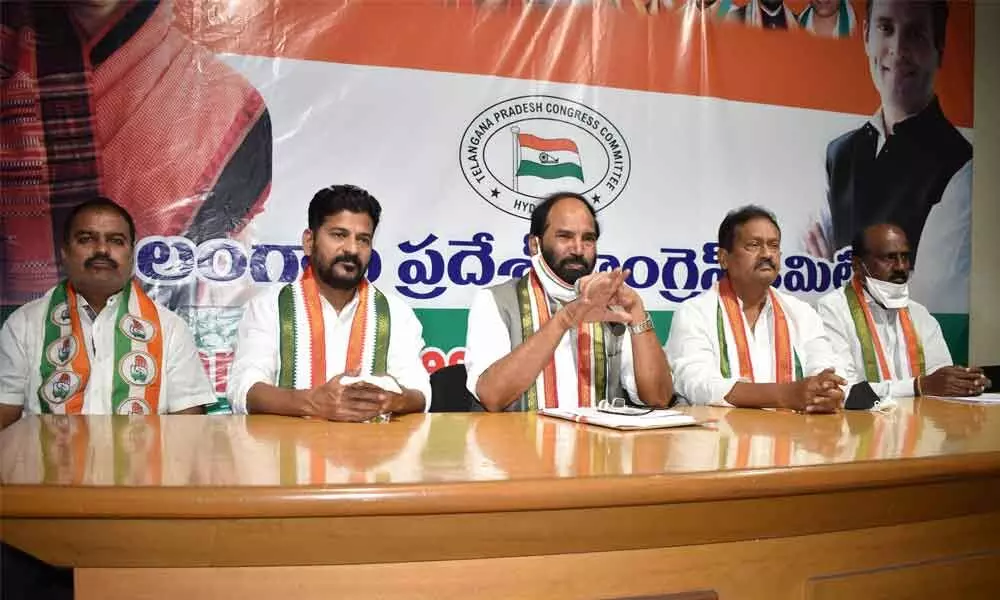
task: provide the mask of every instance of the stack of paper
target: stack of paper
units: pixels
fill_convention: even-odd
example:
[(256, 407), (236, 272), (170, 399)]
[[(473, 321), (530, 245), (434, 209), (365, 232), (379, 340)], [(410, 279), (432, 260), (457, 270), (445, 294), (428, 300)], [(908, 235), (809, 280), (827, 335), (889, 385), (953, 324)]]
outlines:
[(619, 415), (599, 411), (595, 408), (579, 408), (571, 409), (549, 408), (538, 409), (539, 414), (599, 426), (622, 430), (635, 430), (665, 428), (695, 425), (700, 423), (693, 417), (675, 410), (653, 410), (646, 414), (640, 415)]
[(941, 399), (973, 403), (992, 404), (1000, 404), (1000, 393), (993, 392), (995, 393), (984, 393), (978, 396), (956, 397), (940, 397)]

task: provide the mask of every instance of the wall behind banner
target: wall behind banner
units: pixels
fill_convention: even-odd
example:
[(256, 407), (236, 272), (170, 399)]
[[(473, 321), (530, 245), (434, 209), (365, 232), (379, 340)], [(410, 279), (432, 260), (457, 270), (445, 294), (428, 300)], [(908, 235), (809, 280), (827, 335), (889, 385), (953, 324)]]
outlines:
[[(381, 288), (407, 298), (424, 324), (428, 369), (462, 361), (467, 304), (475, 290), (523, 273), (528, 263), (523, 240), (532, 206), (547, 193), (569, 188), (593, 199), (603, 226), (598, 268), (628, 267), (664, 341), (673, 309), (718, 280), (714, 229), (729, 208), (752, 201), (775, 210), (782, 222), (784, 261), (779, 287), (811, 300), (842, 285), (850, 275), (844, 237), (844, 201), (834, 210), (828, 202), (827, 146), (837, 137), (862, 126), (880, 104), (861, 37), (863, 3), (841, 3), (836, 40), (815, 34), (786, 16), (792, 31), (762, 31), (752, 16), (746, 24), (700, 14), (683, 2), (659, 2), (653, 15), (627, 4), (554, 2), (549, 6), (461, 6), (448, 2), (282, 1), (144, 3), (145, 12), (121, 8), (102, 56), (91, 56), (98, 185), (134, 210), (142, 239), (137, 249), (137, 275), (154, 296), (187, 317), (221, 394), (225, 387), (235, 327), (246, 299), (266, 286), (295, 279), (301, 267), (299, 241), (310, 196), (322, 186), (348, 181), (370, 189), (385, 205), (370, 276)], [(922, 232), (914, 294), (938, 316), (956, 360), (963, 363), (968, 349), (970, 188), (967, 180), (941, 191)], [(952, 2), (943, 62), (934, 82), (943, 115), (960, 144), (973, 141), (973, 10), (968, 2)], [(55, 283), (54, 267), (43, 277), (25, 265), (54, 265), (59, 240), (36, 233), (58, 230), (58, 220), (17, 221), (4, 190), (4, 303), (20, 303)], [(166, 87), (125, 76), (164, 66)], [(864, 202), (851, 200), (847, 222), (864, 212)], [(788, 2), (795, 14), (805, 15), (809, 2)], [(718, 2), (737, 10), (745, 2)]]
[[(972, 249), (973, 255), (970, 297), (970, 362), (977, 365), (1000, 365), (1000, 313), (997, 309), (1000, 290), (1000, 240), (996, 234), (997, 226), (1000, 221), (1000, 170), (990, 166), (1000, 164), (1000, 67), (1000, 60), (980, 60), (975, 64), (975, 119), (977, 130), (976, 155), (977, 164), (989, 167), (975, 170), (974, 177)], [(1000, 38), (994, 34), (1000, 29), (1000, 4), (992, 0), (980, 0), (976, 5), (976, 53), (980, 56), (1000, 56)]]

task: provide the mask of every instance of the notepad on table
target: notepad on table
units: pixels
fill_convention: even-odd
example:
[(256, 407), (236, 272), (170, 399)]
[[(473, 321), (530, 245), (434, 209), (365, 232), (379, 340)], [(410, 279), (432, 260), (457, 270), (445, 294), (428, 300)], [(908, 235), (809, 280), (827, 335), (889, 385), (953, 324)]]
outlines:
[(986, 393), (976, 396), (957, 397), (931, 396), (929, 397), (939, 398), (945, 400), (957, 401), (962, 402), (984, 404), (1000, 404), (1000, 393), (994, 392), (992, 393)]
[(595, 408), (583, 407), (572, 409), (550, 408), (542, 408), (538, 410), (538, 414), (593, 425), (621, 430), (638, 430), (680, 427), (701, 424), (698, 420), (692, 416), (673, 410), (653, 410), (648, 413), (640, 415), (625, 415), (613, 414), (599, 411)]

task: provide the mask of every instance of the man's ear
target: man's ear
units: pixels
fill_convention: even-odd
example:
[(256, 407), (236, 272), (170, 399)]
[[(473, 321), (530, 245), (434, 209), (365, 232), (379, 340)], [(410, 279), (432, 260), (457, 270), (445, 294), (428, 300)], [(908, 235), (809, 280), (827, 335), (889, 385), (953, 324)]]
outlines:
[(723, 248), (719, 247), (717, 251), (717, 258), (718, 262), (723, 269), (728, 269), (728, 251)]
[(311, 256), (313, 249), (314, 239), (312, 229), (307, 228), (303, 231), (302, 238), (302, 246), (305, 256)]
[(853, 272), (859, 274), (864, 275), (865, 271), (864, 270), (862, 261), (860, 257), (854, 256), (852, 259), (852, 266)]
[(530, 255), (538, 254), (540, 251), (540, 241), (538, 237), (533, 235), (529, 235), (528, 240), (528, 247)]

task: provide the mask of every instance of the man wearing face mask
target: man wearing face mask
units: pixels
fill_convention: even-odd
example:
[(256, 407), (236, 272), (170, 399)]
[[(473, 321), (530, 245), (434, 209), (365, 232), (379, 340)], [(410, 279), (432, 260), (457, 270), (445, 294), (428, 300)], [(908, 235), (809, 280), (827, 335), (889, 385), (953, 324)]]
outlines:
[(532, 254), (530, 271), (523, 277), (477, 292), (469, 309), (466, 351), (467, 386), (487, 411), (532, 411), (541, 408), (568, 408), (596, 406), (601, 400), (627, 396), (651, 406), (667, 406), (672, 395), (672, 378), (649, 316), (638, 294), (623, 283), (628, 273), (617, 271), (594, 273), (600, 230), (593, 207), (578, 193), (557, 193), (544, 200), (532, 213), (528, 244)]
[(835, 352), (848, 359), (845, 375), (851, 384), (867, 380), (881, 400), (922, 395), (947, 396), (969, 396), (981, 394), (989, 383), (981, 369), (954, 366), (938, 323), (925, 307), (909, 298), (911, 248), (904, 230), (894, 224), (877, 224), (865, 228), (852, 242), (854, 277), (848, 285), (821, 298), (817, 305)]
[(846, 382), (838, 373), (843, 370), (826, 337), (821, 320), (809, 304), (771, 288), (781, 263), (781, 233), (774, 215), (765, 209), (751, 205), (729, 212), (719, 227), (719, 261), (725, 273), (717, 286), (684, 303), (674, 315), (666, 350), (675, 374), (678, 394), (692, 403), (751, 408), (780, 408), (809, 413), (835, 412), (842, 407)]
[(366, 421), (381, 415), (426, 411), (430, 398), (429, 376), (419, 356), (423, 348), (422, 327), (411, 308), (395, 296), (384, 293), (364, 278), (372, 256), (372, 240), (382, 212), (379, 202), (366, 191), (353, 185), (337, 185), (317, 191), (308, 208), (308, 228), (303, 232), (302, 247), (310, 263), (298, 281), (251, 299), (238, 329), (235, 354), (226, 393), (235, 414), (264, 413), (342, 421)]
[(199, 360), (192, 335), (183, 320), (151, 300), (132, 277), (135, 237), (134, 223), (128, 212), (110, 199), (97, 196), (74, 207), (66, 217), (60, 254), (67, 278), (39, 298), (17, 309), (0, 329), (0, 429), (26, 414), (151, 414), (204, 412), (204, 406), (216, 402), (211, 386)]

